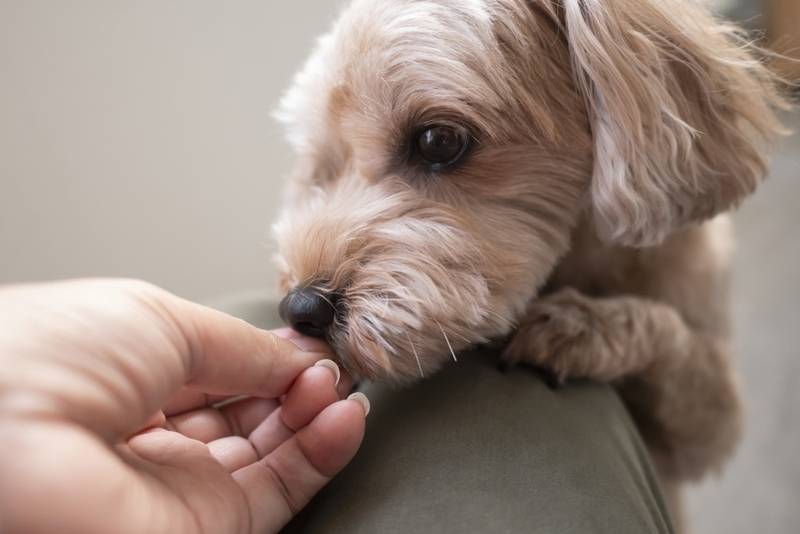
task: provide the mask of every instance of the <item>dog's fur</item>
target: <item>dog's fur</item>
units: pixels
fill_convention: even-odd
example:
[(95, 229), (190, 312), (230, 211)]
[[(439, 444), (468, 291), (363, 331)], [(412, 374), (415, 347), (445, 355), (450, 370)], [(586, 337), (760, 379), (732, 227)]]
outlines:
[[(727, 270), (732, 244), (726, 212), (754, 190), (766, 171), (761, 147), (781, 131), (772, 109), (781, 102), (774, 80), (736, 29), (717, 20), (693, 0), (355, 0), (324, 38), (285, 98), (280, 112), (300, 160), (290, 187), (286, 209), (276, 228), (284, 290), (306, 285), (339, 294), (337, 321), (328, 338), (346, 367), (357, 374), (404, 382), (435, 371), (454, 351), (512, 334), (504, 357), (549, 368), (564, 377), (582, 377), (615, 383), (632, 410), (665, 482), (696, 478), (718, 467), (733, 449), (740, 431), (740, 404), (729, 356), (726, 294)], [(451, 170), (435, 173), (406, 158), (413, 131), (430, 124), (466, 124), (477, 142), (466, 160)]]

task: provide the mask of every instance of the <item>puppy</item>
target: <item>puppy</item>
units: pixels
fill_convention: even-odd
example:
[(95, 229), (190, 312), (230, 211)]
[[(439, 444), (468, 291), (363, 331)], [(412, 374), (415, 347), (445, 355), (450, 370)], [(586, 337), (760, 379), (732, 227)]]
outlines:
[(355, 0), (319, 44), (282, 102), (280, 113), (300, 160), (290, 184), (285, 211), (276, 226), (284, 299), (281, 313), (298, 330), (327, 339), (348, 369), (361, 376), (407, 382), (432, 373), (459, 350), (510, 335), (504, 359), (549, 368), (561, 378), (578, 377), (613, 383), (629, 406), (666, 486), (716, 470), (732, 451), (741, 432), (740, 403), (730, 359), (726, 276), (732, 245), (727, 212), (753, 191), (766, 172), (762, 148), (782, 131), (772, 109), (783, 104), (773, 78), (735, 28), (717, 20), (693, 0)]

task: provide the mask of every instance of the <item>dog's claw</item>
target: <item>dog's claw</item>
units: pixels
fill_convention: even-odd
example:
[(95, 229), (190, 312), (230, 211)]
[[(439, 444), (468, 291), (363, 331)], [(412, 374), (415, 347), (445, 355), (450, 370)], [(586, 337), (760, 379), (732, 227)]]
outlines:
[(537, 370), (545, 383), (549, 388), (555, 390), (562, 389), (566, 384), (566, 380), (563, 376), (556, 372), (550, 369), (539, 367)]
[(503, 373), (507, 373), (511, 371), (515, 366), (514, 362), (510, 360), (501, 360), (497, 365), (498, 370)]

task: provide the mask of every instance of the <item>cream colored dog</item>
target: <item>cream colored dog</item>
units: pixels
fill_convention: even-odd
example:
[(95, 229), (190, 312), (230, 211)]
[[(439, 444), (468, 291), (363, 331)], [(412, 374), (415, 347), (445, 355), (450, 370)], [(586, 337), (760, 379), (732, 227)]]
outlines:
[(782, 104), (773, 79), (738, 33), (691, 0), (356, 0), (322, 40), (283, 101), (281, 114), (299, 158), (283, 216), (276, 227), (286, 297), (282, 306), (284, 317), (302, 332), (327, 338), (349, 371), (369, 377), (405, 382), (433, 372), (458, 350), (510, 335), (504, 358), (549, 368), (562, 377), (583, 377), (615, 384), (635, 416), (665, 483), (697, 478), (718, 466), (732, 452), (740, 432), (740, 403), (730, 361), (726, 295), (731, 236), (726, 212), (754, 190), (766, 171), (761, 147), (781, 131), (771, 107)]

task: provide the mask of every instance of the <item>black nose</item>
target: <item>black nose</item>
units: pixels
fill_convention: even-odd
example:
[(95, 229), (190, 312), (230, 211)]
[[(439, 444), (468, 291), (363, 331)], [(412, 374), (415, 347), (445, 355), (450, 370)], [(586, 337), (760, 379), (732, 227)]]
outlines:
[(327, 330), (333, 323), (335, 316), (335, 309), (332, 295), (327, 294), (317, 289), (307, 288), (295, 288), (282, 301), (280, 305), (280, 312), (281, 318), (299, 332), (310, 336), (323, 338)]

